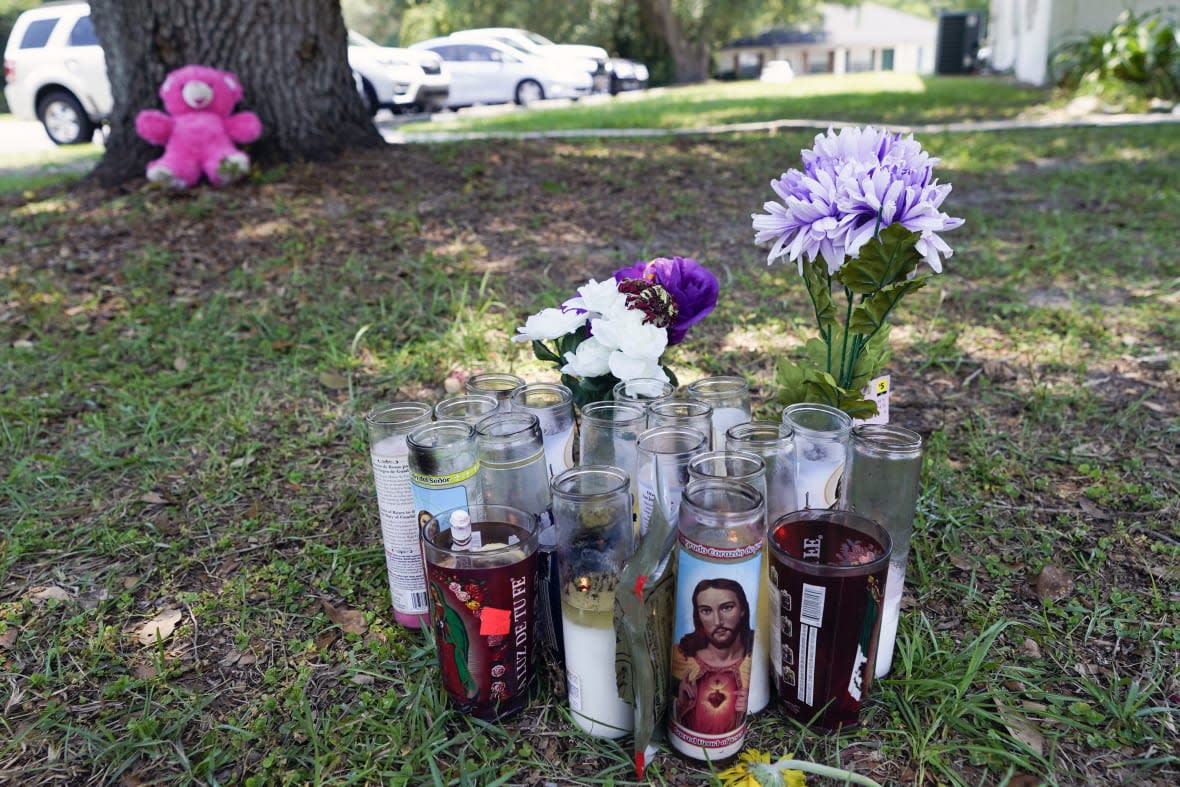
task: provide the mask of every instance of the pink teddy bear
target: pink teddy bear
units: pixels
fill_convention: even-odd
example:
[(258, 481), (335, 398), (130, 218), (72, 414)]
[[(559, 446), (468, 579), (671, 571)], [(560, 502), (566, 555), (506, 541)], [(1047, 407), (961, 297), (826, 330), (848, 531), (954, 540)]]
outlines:
[(239, 179), (249, 171), (250, 158), (234, 145), (254, 142), (262, 133), (260, 118), (252, 112), (231, 113), (243, 94), (242, 86), (234, 74), (206, 66), (189, 65), (169, 73), (159, 92), (168, 113), (145, 109), (136, 116), (135, 123), (137, 133), (150, 143), (165, 146), (164, 156), (147, 164), (146, 175), (151, 182), (176, 189), (191, 187), (199, 181), (203, 173), (212, 185), (219, 186)]

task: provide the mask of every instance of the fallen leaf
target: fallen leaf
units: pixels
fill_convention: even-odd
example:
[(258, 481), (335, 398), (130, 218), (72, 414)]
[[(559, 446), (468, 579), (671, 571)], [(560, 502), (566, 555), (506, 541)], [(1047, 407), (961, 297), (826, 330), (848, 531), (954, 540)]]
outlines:
[(134, 666), (132, 673), (135, 678), (142, 680), (147, 680), (156, 677), (157, 673), (156, 669), (150, 665), (142, 664)]
[(237, 661), (237, 666), (248, 666), (258, 662), (258, 656), (250, 652), (241, 654), (241, 655)]
[(254, 460), (254, 456), (247, 456), (245, 457), (240, 457), (231, 461), (229, 467), (233, 469), (237, 469), (250, 465)]
[(1050, 600), (1055, 601), (1060, 601), (1068, 597), (1074, 589), (1074, 583), (1070, 574), (1059, 567), (1052, 564), (1046, 564), (1039, 573), (1035, 580), (1036, 593), (1043, 603)]
[(158, 505), (164, 505), (168, 503), (166, 499), (157, 493), (153, 491), (144, 494), (139, 499), (141, 502)]
[(142, 645), (151, 645), (170, 637), (182, 617), (182, 612), (178, 609), (164, 610), (154, 618), (138, 628), (135, 636)]
[(122, 584), (124, 589), (130, 589), (138, 583), (140, 578), (136, 576), (129, 576), (122, 579)]
[(69, 592), (62, 588), (57, 586), (38, 586), (31, 589), (29, 595), (33, 600), (44, 601), (52, 600), (67, 601), (72, 598)]
[(351, 680), (354, 684), (361, 685), (368, 685), (374, 683), (375, 679), (372, 675), (358, 673), (351, 676)]
[(972, 571), (975, 567), (975, 561), (961, 553), (954, 553), (949, 556), (952, 564), (964, 571)]
[(1110, 515), (1104, 510), (1085, 497), (1078, 497), (1079, 505), (1085, 514), (1091, 518), (1096, 520), (1107, 521), (1111, 519)]
[(1148, 572), (1153, 576), (1170, 584), (1180, 580), (1180, 565), (1162, 566), (1156, 565), (1152, 565), (1147, 567)]
[(238, 662), (242, 655), (234, 649), (226, 655), (218, 662), (220, 666), (227, 668), (232, 666)]
[(448, 376), (444, 381), (444, 391), (448, 394), (454, 394), (459, 393), (462, 389), (463, 384), (459, 378), (455, 376)]
[(1041, 778), (1028, 774), (1016, 773), (1005, 783), (1010, 787), (1040, 787), (1044, 782)]
[(1039, 756), (1043, 756), (1044, 742), (1043, 736), (1035, 725), (1006, 705), (999, 699), (993, 697), (1001, 719), (1012, 736), (1018, 741), (1024, 744)]
[(343, 389), (348, 387), (348, 379), (342, 375), (332, 372), (324, 372), (319, 375), (319, 382), (325, 387), (329, 389)]
[(316, 644), (317, 649), (321, 651), (327, 650), (340, 636), (339, 631), (333, 628), (325, 631), (317, 637)]
[(120, 783), (121, 787), (141, 787), (143, 784), (142, 780), (134, 774), (129, 772), (122, 775)]
[(188, 362), (185, 358), (181, 357), (176, 357), (173, 362), (173, 368), (178, 372), (184, 372), (188, 367)]
[(1039, 659), (1041, 656), (1041, 652), (1038, 643), (1034, 640), (1030, 638), (1025, 638), (1021, 646), (1021, 652), (1026, 656), (1030, 658)]
[(323, 608), (329, 619), (346, 633), (357, 634), (364, 634), (367, 628), (363, 613), (358, 610), (342, 607), (338, 608), (321, 599)]
[(15, 628), (10, 628), (0, 634), (0, 649), (10, 649), (16, 641), (18, 637), (18, 630)]

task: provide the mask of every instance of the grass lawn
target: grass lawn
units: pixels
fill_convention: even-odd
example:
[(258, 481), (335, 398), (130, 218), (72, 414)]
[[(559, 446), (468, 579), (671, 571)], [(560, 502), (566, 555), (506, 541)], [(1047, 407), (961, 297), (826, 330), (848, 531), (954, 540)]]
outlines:
[[(796, 164), (814, 131), (639, 140), (505, 141), (396, 147), (268, 171), (232, 188), (167, 195), (138, 185), (118, 193), (31, 184), (0, 197), (0, 663), (0, 784), (632, 784), (628, 745), (582, 737), (571, 724), (560, 678), (543, 669), (528, 710), (502, 726), (476, 722), (446, 707), (430, 641), (393, 623), (362, 416), (374, 405), (395, 398), (435, 401), (466, 375), (486, 369), (551, 380), (556, 376), (508, 338), (527, 315), (637, 259), (681, 253), (707, 263), (722, 279), (721, 304), (668, 359), (684, 383), (708, 374), (743, 374), (751, 383), (758, 417), (776, 418), (772, 367), (813, 333), (806, 292), (790, 266), (767, 267), (748, 218), (773, 196), (767, 181)], [(890, 784), (1174, 784), (1180, 780), (1180, 471), (1176, 462), (1180, 426), (1180, 264), (1174, 251), (1180, 135), (1174, 126), (929, 134), (919, 138), (954, 189), (944, 208), (968, 222), (946, 238), (956, 252), (933, 283), (906, 300), (894, 331), (892, 422), (921, 432), (928, 445), (893, 674), (874, 685), (861, 729), (824, 738), (769, 710), (751, 721), (749, 746), (844, 767)], [(887, 120), (900, 104), (895, 93), (816, 97), (815, 113), (845, 120)], [(663, 751), (648, 769), (648, 784), (706, 784), (716, 769)], [(994, 104), (946, 110), (945, 101), (907, 110), (905, 123), (995, 115)], [(1044, 568), (1060, 569), (1068, 580), (1046, 588)]]

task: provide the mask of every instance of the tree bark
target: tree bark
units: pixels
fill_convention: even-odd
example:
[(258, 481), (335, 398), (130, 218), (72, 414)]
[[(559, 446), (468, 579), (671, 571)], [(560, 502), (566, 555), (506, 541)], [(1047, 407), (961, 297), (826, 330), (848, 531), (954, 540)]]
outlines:
[(245, 92), (236, 109), (257, 112), (263, 124), (263, 137), (246, 148), (253, 161), (264, 166), (290, 160), (325, 160), (350, 147), (369, 147), (384, 144), (358, 94), (347, 59), (347, 34), (338, 0), (91, 0), (93, 24), (104, 51), (114, 101), (106, 150), (92, 177), (109, 187), (143, 176), (147, 162), (158, 156), (161, 150), (136, 136), (134, 118), (144, 108), (163, 109), (157, 91), (169, 72), (184, 65), (203, 64), (236, 73)]
[(675, 64), (677, 83), (698, 83), (708, 80), (712, 48), (712, 42), (708, 40), (708, 36), (700, 35), (695, 41), (688, 35), (672, 7), (672, 0), (637, 0), (641, 12), (654, 22), (655, 27), (665, 42)]

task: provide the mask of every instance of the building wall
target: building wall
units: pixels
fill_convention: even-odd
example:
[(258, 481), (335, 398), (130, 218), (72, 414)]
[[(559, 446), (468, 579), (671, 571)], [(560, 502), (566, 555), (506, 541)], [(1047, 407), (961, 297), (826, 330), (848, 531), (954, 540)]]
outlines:
[(1048, 60), (1054, 49), (1067, 41), (1092, 33), (1106, 31), (1123, 10), (1129, 8), (1138, 14), (1161, 7), (1161, 0), (991, 0), (989, 30), (993, 67), (1004, 71), (1011, 70), (1019, 80), (1033, 84), (1044, 84), (1048, 77)]

